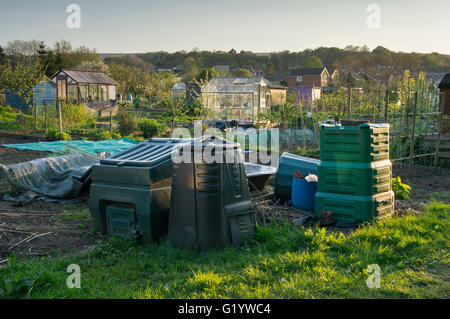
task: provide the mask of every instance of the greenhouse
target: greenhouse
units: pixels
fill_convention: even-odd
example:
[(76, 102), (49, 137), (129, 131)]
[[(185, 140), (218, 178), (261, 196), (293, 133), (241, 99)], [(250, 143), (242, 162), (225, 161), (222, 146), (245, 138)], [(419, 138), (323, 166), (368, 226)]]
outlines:
[(205, 86), (202, 91), (202, 102), (207, 111), (207, 118), (210, 119), (236, 120), (244, 122), (250, 122), (257, 118), (258, 112), (265, 112), (269, 106), (270, 98), (270, 90), (269, 88), (270, 82), (263, 77), (213, 77)]

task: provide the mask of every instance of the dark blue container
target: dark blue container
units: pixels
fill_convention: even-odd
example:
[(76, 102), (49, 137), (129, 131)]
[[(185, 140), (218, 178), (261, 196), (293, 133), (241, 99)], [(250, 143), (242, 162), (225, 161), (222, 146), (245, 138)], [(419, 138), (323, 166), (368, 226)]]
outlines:
[(302, 209), (306, 211), (314, 211), (314, 198), (317, 191), (317, 182), (309, 182), (303, 179), (298, 179), (300, 178), (293, 177), (292, 188), (292, 194), (291, 199), (293, 206)]

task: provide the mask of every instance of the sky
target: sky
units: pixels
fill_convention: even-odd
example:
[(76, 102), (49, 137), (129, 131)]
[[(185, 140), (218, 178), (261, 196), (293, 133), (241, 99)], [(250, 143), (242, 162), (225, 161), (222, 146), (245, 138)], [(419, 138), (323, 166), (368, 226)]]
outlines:
[[(394, 51), (450, 54), (450, 0), (283, 0), (100, 0), (0, 0), (0, 46), (14, 39), (26, 40), (35, 39), (45, 41), (48, 46), (63, 39), (71, 42), (74, 47), (84, 45), (103, 53), (140, 53), (153, 51), (204, 50), (246, 50), (258, 52), (298, 51), (322, 46), (343, 48), (348, 45), (367, 45), (371, 50), (380, 45)], [(80, 8), (80, 28), (68, 28), (66, 22), (71, 13), (66, 11), (69, 4), (77, 4)]]

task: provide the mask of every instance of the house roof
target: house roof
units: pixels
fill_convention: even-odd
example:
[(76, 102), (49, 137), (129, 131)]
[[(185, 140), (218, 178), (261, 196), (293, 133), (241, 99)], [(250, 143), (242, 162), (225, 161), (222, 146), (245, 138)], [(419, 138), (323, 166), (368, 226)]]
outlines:
[(442, 79), (439, 85), (437, 86), (441, 89), (446, 88), (450, 88), (450, 73), (447, 73)]
[(257, 88), (259, 84), (270, 85), (270, 82), (262, 76), (258, 76), (256, 77), (214, 77), (204, 86), (203, 92), (214, 93), (253, 93)]
[(315, 68), (297, 69), (293, 69), (290, 71), (290, 75), (293, 76), (320, 76), (326, 68), (324, 67), (320, 68)]
[(78, 83), (89, 84), (95, 84), (114, 85), (118, 85), (117, 83), (105, 74), (101, 72), (88, 71), (72, 70), (61, 69), (56, 72), (51, 78), (51, 79), (55, 78), (58, 74), (62, 72), (64, 73)]

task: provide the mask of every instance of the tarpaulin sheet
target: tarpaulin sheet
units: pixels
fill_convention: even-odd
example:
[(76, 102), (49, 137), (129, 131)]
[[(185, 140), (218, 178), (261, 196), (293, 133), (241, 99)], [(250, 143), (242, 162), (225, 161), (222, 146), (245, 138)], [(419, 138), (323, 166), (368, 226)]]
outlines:
[(87, 141), (86, 140), (66, 141), (42, 142), (19, 144), (5, 144), (2, 146), (13, 148), (20, 150), (28, 150), (45, 151), (63, 153), (70, 151), (70, 153), (83, 153), (83, 151), (94, 155), (98, 153), (107, 152), (114, 154), (125, 150), (140, 143), (130, 139), (124, 138), (120, 140)]
[(93, 165), (99, 163), (99, 159), (89, 155), (81, 153), (75, 153), (62, 156), (37, 159), (23, 163), (5, 166), (0, 164), (0, 177), (6, 178), (11, 186), (13, 193), (19, 194), (27, 192), (31, 192), (41, 196), (46, 196), (54, 198), (74, 198), (78, 196), (80, 189), (80, 182)]

